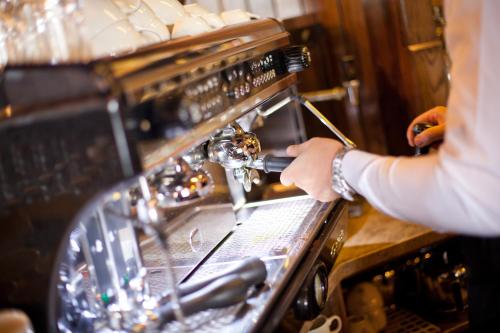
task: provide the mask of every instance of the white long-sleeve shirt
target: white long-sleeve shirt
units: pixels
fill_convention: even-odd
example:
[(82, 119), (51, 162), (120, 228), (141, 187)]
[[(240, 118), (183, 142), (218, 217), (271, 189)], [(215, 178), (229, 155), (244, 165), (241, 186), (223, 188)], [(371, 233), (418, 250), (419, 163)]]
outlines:
[(448, 102), (447, 127), (444, 142), (437, 154), (417, 158), (401, 157), (383, 157), (359, 151), (350, 151), (344, 158), (342, 170), (348, 183), (367, 199), (370, 203), (382, 211), (398, 218), (426, 225), (436, 230), (483, 236), (500, 236), (500, 0), (448, 0), (445, 4), (445, 13), (447, 17), (446, 40), (452, 63), (451, 80), (451, 90)]

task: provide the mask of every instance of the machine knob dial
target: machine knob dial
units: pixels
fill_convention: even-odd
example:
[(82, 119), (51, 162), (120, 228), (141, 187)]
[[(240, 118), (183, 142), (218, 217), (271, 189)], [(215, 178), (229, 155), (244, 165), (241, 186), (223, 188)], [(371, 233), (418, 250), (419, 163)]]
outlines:
[[(416, 136), (428, 129), (433, 127), (433, 125), (428, 123), (418, 123), (416, 124), (415, 124), (412, 130), (414, 135)], [(430, 147), (428, 146), (424, 146), (426, 147), (416, 147), (415, 150), (415, 156), (417, 156), (424, 155), (429, 153)]]
[(318, 316), (324, 308), (327, 302), (328, 288), (328, 271), (325, 264), (321, 261), (318, 261), (314, 266), (303, 285), (301, 290), (297, 296), (293, 309), (296, 320), (310, 320)]
[(309, 50), (306, 46), (292, 46), (284, 49), (284, 55), (286, 67), (289, 73), (293, 73), (300, 72), (310, 67), (311, 61), (311, 56)]

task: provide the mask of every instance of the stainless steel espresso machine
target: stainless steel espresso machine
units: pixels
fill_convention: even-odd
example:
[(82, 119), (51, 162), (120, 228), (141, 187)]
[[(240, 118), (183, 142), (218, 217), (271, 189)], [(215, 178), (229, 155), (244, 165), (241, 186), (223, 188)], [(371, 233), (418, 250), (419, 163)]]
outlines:
[[(37, 332), (169, 332), (188, 331), (261, 332), (275, 330), (286, 315), (292, 313), (298, 321), (316, 317), (326, 302), (328, 274), (345, 239), (346, 208), (342, 201), (325, 204), (278, 187), (276, 174), (292, 161), (282, 151), (289, 144), (305, 140), (300, 104), (317, 111), (296, 93), (297, 72), (310, 66), (307, 48), (289, 45), (289, 35), (276, 20), (265, 19), (147, 47), (130, 54), (97, 60), (83, 64), (10, 66), (2, 73), (0, 95), (0, 308), (18, 308), (28, 313)], [(318, 118), (331, 126), (320, 114)]]

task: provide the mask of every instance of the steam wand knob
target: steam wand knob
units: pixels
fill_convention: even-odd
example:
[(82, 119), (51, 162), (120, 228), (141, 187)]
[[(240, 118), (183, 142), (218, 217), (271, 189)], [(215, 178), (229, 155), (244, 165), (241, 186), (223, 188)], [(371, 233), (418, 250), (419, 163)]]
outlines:
[[(416, 123), (412, 129), (413, 133), (415, 137), (423, 132), (428, 129), (433, 127), (433, 125), (428, 123)], [(426, 145), (428, 146), (420, 147), (416, 147), (415, 150), (415, 156), (425, 155), (428, 154), (430, 149), (430, 145)]]

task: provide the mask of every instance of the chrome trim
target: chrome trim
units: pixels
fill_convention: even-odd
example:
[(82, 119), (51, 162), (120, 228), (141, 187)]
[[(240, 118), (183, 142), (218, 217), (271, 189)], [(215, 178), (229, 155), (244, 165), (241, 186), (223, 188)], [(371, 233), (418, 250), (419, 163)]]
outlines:
[(108, 102), (106, 107), (110, 117), (114, 120), (111, 121), (111, 125), (113, 133), (117, 146), (117, 148), (122, 168), (122, 171), (125, 176), (132, 176), (134, 173), (133, 169), (132, 160), (129, 149), (126, 136), (125, 135), (124, 126), (119, 110), (120, 106), (118, 100), (113, 99)]
[(144, 170), (150, 170), (162, 165), (170, 158), (178, 156), (189, 149), (202, 143), (208, 139), (214, 133), (252, 110), (276, 94), (284, 90), (297, 82), (297, 78), (295, 74), (289, 74), (273, 84), (222, 113), (200, 124), (192, 130), (183, 135), (170, 140), (161, 140), (152, 144), (140, 144), (139, 149)]
[(123, 56), (110, 62), (109, 74), (119, 81), (119, 85), (123, 90), (129, 104), (134, 104), (155, 98), (173, 91), (181, 86), (194, 82), (200, 78), (216, 73), (235, 64), (249, 60), (259, 55), (281, 48), (290, 44), (289, 33), (285, 31), (279, 22), (271, 19), (264, 19), (238, 25), (229, 26), (219, 30), (192, 37), (160, 43), (141, 50), (129, 56)]
[(444, 46), (442, 40), (431, 40), (433, 41), (429, 41), (420, 43), (412, 44), (407, 46), (408, 50), (412, 52), (418, 52), (426, 50), (440, 47), (440, 48)]
[(306, 93), (302, 93), (303, 96), (312, 102), (320, 102), (334, 100), (339, 101), (343, 99), (346, 95), (346, 89), (343, 87), (336, 87), (332, 88), (323, 90), (307, 92)]
[(264, 110), (258, 110), (258, 114), (266, 118), (276, 112), (283, 107), (290, 103), (294, 101), (296, 99), (289, 96), (287, 96), (279, 102), (269, 107)]
[(299, 98), (302, 105), (307, 109), (325, 125), (332, 133), (336, 135), (339, 140), (343, 142), (345, 146), (352, 149), (356, 148), (356, 144), (348, 138), (334, 125), (308, 100), (301, 95)]

